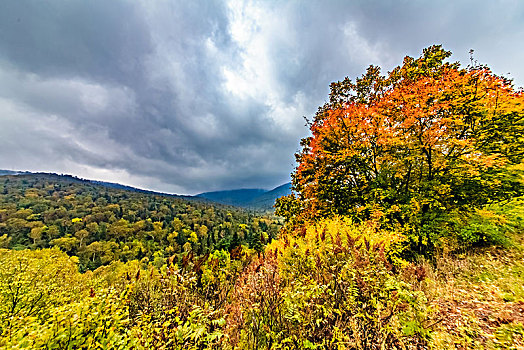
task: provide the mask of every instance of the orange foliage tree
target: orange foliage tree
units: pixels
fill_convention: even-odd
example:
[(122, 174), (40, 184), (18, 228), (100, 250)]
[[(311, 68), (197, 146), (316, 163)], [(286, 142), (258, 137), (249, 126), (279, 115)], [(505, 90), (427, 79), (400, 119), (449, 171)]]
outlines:
[(470, 66), (464, 69), (457, 63), (444, 62), (452, 54), (439, 46), (433, 46), (424, 50), (420, 58), (405, 57), (403, 64), (384, 76), (380, 75), (380, 67), (370, 66), (365, 74), (354, 83), (347, 78), (331, 85), (330, 101), (320, 108), (310, 126), (312, 135), (302, 140), (302, 150), (296, 155), (298, 166), (292, 176), (295, 196), (284, 197), (277, 202), (277, 213), (284, 216), (290, 226), (334, 215), (348, 215), (359, 221), (378, 217), (383, 224), (399, 225), (416, 234), (419, 246), (431, 244), (427, 226), (445, 213), (467, 210), (523, 193), (521, 162), (524, 151), (524, 96), (522, 90), (514, 90), (510, 80), (495, 75), (485, 66)]

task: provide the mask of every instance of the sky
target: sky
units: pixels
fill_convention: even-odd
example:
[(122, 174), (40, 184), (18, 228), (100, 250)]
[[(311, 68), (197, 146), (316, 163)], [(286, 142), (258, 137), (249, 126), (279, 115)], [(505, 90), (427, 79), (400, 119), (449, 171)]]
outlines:
[(295, 166), (294, 153), (300, 149), (300, 139), (308, 135), (304, 117), (311, 118), (328, 97), (330, 83), (348, 77), (354, 80), (371, 64), (380, 65), (385, 73), (401, 63), (404, 56), (419, 57), (424, 47), (437, 43), (454, 53), (450, 59), (468, 65), (470, 48), (479, 63), (486, 64), (496, 73), (513, 79), (517, 88), (524, 85), (524, 1), (432, 0), (293, 1), (129, 0), (1, 0), (0, 5), (0, 169), (39, 171), (70, 174), (84, 178), (115, 182), (168, 193), (187, 194), (239, 188), (273, 188), (288, 181)]

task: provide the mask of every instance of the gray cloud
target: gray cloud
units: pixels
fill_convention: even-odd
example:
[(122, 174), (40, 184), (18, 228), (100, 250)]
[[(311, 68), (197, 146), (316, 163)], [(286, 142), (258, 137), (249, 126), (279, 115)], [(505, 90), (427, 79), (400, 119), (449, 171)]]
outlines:
[(369, 64), (379, 64), (387, 70), (399, 64), (405, 54), (418, 56), (422, 48), (438, 42), (455, 52), (454, 58), (468, 64), (468, 50), (474, 48), (479, 61), (490, 65), (496, 73), (510, 73), (519, 86), (524, 82), (524, 72), (520, 64), (524, 58), (524, 51), (519, 44), (523, 37), (524, 5), (518, 1), (500, 1), (480, 6), (477, 2), (419, 1), (317, 1), (303, 2), (229, 1), (137, 1), (125, 0), (103, 1), (60, 0), (48, 1), (9, 0), (0, 2), (0, 168), (62, 172), (175, 193), (196, 193), (201, 191), (245, 187), (274, 187), (288, 180), (300, 138), (308, 134), (301, 116), (311, 116), (326, 99), (330, 81), (359, 76)]

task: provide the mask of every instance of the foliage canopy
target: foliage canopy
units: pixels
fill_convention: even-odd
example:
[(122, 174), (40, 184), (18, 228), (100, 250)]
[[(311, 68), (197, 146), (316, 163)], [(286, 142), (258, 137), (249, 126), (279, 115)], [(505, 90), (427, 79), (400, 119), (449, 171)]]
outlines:
[(388, 225), (398, 225), (412, 231), (420, 238), (418, 244), (422, 245), (422, 236), (429, 234), (425, 227), (435, 218), (454, 211), (465, 211), (482, 206), (493, 201), (508, 199), (523, 194), (522, 161), (524, 150), (524, 93), (514, 89), (509, 80), (495, 75), (485, 66), (470, 66), (464, 69), (459, 64), (444, 61), (452, 54), (439, 46), (433, 46), (424, 50), (419, 58), (406, 57), (401, 65), (382, 77), (379, 67), (370, 66), (365, 74), (354, 83), (348, 79), (331, 84), (330, 101), (320, 108), (311, 124), (311, 136), (302, 140), (302, 150), (296, 155), (298, 166), (293, 175), (293, 189), (298, 196), (281, 199), (277, 204), (277, 213), (284, 215), (292, 226), (302, 222), (335, 215), (348, 215), (359, 221), (375, 218)]

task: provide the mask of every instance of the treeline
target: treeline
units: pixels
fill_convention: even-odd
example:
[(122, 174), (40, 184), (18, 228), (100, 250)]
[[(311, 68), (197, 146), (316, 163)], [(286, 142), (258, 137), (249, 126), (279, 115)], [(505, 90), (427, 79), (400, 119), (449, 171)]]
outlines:
[(0, 176), (0, 247), (18, 250), (57, 247), (70, 255), (78, 256), (81, 270), (93, 269), (117, 260), (123, 261), (138, 260), (150, 261), (159, 267), (166, 263), (166, 259), (173, 256), (181, 259), (182, 253), (191, 253), (197, 257), (217, 249), (231, 250), (242, 244), (260, 251), (268, 240), (276, 237), (280, 225), (273, 218), (256, 216), (240, 209), (208, 203), (204, 201), (141, 193), (103, 187), (78, 179), (66, 176), (35, 174), (35, 175)]

